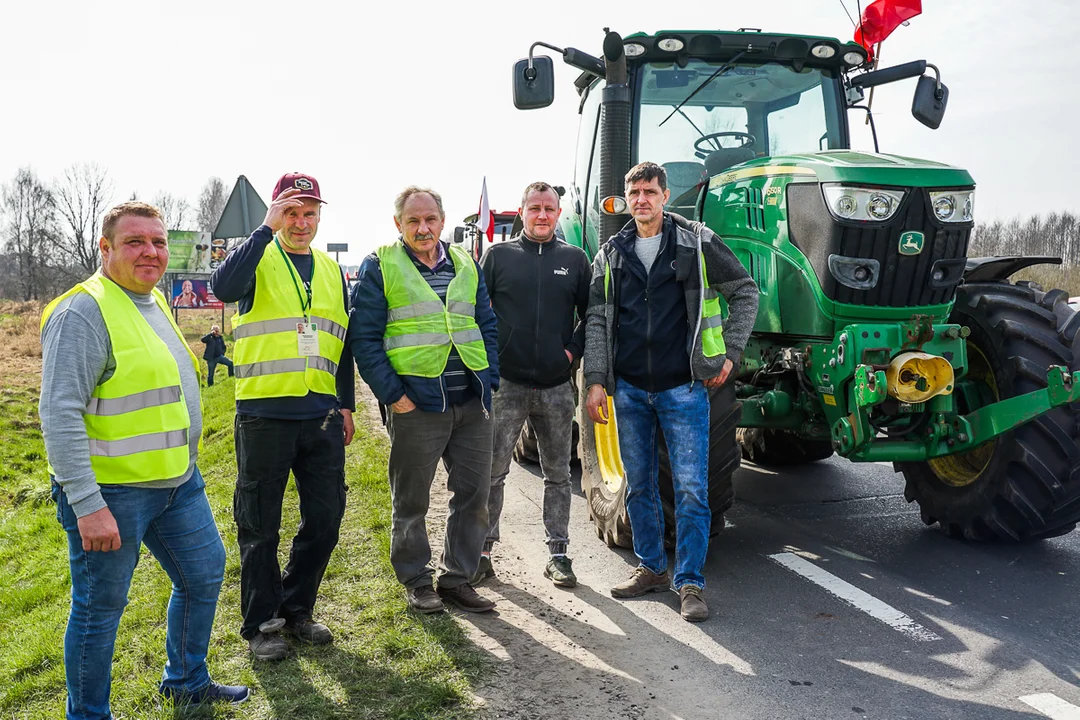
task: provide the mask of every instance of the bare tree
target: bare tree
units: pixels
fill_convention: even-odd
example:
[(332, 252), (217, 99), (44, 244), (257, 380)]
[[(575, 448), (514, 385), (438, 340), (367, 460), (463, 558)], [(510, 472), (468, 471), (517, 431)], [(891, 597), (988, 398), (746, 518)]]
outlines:
[(56, 205), (52, 191), (39, 180), (29, 167), (18, 170), (13, 181), (2, 189), (3, 216), (8, 220), (3, 236), (5, 249), (14, 261), (17, 271), (19, 293), (24, 301), (37, 300), (46, 295), (52, 278), (48, 271), (58, 238)]
[(162, 191), (154, 199), (151, 204), (159, 208), (164, 216), (167, 230), (183, 230), (190, 208), (187, 200), (179, 196), (175, 196), (170, 193)]
[(100, 222), (112, 198), (113, 184), (106, 171), (94, 162), (80, 165), (73, 165), (65, 170), (62, 178), (54, 182), (57, 209), (68, 231), (60, 236), (60, 247), (70, 259), (71, 264), (88, 273), (94, 272), (99, 264), (100, 258), (98, 241), (100, 236)]
[(228, 198), (227, 189), (223, 181), (217, 177), (212, 177), (205, 184), (200, 194), (197, 211), (196, 223), (199, 230), (209, 232), (213, 232), (225, 207)]

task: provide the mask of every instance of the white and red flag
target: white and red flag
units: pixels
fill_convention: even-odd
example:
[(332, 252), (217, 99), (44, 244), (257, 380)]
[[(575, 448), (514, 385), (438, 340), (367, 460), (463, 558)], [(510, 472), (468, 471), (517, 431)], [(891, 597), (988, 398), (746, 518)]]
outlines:
[(494, 234), (494, 215), (490, 208), (486, 185), (486, 175), (483, 181), (482, 191), (478, 216), (478, 226), (481, 234), (486, 235), (488, 242), (493, 242)]

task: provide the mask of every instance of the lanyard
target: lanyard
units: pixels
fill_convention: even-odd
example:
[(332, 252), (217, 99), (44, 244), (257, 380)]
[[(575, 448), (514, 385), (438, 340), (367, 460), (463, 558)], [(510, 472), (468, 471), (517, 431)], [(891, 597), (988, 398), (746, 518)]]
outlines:
[(277, 238), (275, 238), (275, 244), (284, 259), (294, 283), (306, 322), (309, 318), (309, 313), (312, 303), (312, 296), (311, 285), (313, 283), (315, 268), (315, 259), (313, 254), (312, 257), (311, 280), (305, 288), (307, 297), (306, 303), (301, 293), (299, 279), (292, 262), (284, 252)]

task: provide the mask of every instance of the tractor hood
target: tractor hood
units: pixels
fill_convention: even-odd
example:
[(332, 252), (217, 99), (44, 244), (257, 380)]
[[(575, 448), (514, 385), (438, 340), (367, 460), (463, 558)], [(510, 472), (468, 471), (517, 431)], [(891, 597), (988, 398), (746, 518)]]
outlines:
[(725, 170), (710, 179), (709, 187), (714, 188), (752, 177), (790, 176), (795, 181), (814, 181), (824, 183), (846, 183), (914, 187), (941, 187), (954, 188), (974, 186), (974, 180), (966, 170), (931, 161), (893, 155), (845, 150), (833, 150), (821, 152), (776, 156), (749, 161)]

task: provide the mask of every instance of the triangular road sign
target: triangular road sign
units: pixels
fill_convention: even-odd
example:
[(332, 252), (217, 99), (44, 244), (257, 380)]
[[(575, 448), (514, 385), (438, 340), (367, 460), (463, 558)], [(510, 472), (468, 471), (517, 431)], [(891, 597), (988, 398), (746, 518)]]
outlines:
[(251, 186), (244, 175), (240, 175), (231, 193), (213, 234), (212, 238), (246, 238), (256, 229), (260, 226), (267, 212), (267, 206)]

